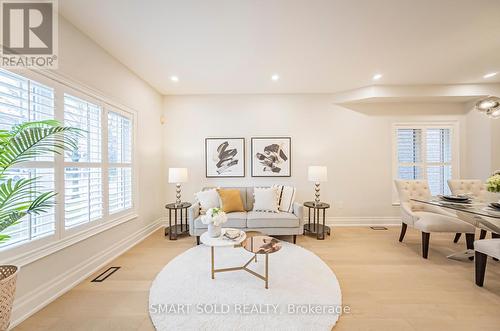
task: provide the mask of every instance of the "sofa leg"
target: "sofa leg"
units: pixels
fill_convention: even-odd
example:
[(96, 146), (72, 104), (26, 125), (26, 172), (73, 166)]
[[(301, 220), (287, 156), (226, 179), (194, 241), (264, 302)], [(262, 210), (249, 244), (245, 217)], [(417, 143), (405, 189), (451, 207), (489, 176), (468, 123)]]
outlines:
[(487, 232), (486, 230), (482, 229), (481, 228), (480, 233), (479, 239), (481, 240), (486, 238)]
[(428, 233), (422, 232), (422, 254), (424, 259), (426, 259), (428, 258), (428, 254), (430, 237), (430, 233)]
[(461, 233), (456, 233), (454, 238), (453, 242), (456, 243), (458, 242), (461, 236)]
[(293, 235), (293, 243), (296, 244), (296, 241), (297, 235)]
[(200, 245), (200, 236), (196, 236), (196, 241), (197, 245)]
[(402, 242), (405, 236), (407, 228), (407, 224), (406, 223), (402, 223), (401, 231), (399, 239), (399, 242)]
[(467, 233), (465, 234), (466, 238), (466, 243), (467, 249), (472, 250), (474, 249), (474, 237), (475, 237), (474, 233)]
[(487, 259), (487, 255), (477, 251), (475, 253), (475, 281), (476, 285), (482, 287), (484, 282), (485, 274)]

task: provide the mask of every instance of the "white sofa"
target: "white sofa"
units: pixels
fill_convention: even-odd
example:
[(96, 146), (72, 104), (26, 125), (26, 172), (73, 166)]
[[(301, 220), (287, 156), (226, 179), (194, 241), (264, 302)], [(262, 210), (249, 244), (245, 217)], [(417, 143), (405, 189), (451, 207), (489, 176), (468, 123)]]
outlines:
[[(235, 212), (227, 213), (228, 220), (222, 227), (237, 228), (246, 231), (258, 231), (270, 235), (292, 235), (294, 244), (296, 241), (296, 235), (303, 234), (304, 215), (303, 205), (295, 202), (293, 206), (293, 213), (284, 212), (274, 213), (253, 211), (254, 198), (253, 193), (253, 187), (236, 187), (233, 189), (239, 189), (245, 210), (245, 212)], [(191, 236), (196, 236), (199, 245), (199, 236), (207, 231), (208, 226), (202, 223), (200, 217), (200, 205), (196, 201), (188, 210), (189, 231)]]

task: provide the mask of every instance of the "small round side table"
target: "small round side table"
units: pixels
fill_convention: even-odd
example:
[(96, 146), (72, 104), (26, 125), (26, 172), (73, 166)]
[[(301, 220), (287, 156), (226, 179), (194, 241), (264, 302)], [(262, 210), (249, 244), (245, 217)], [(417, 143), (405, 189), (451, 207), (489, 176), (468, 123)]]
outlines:
[[(165, 236), (169, 235), (169, 240), (177, 240), (177, 236), (187, 234), (189, 233), (189, 227), (187, 222), (187, 218), (188, 208), (192, 206), (192, 204), (187, 202), (183, 202), (179, 204), (173, 203), (168, 204), (164, 207), (169, 211), (169, 226), (165, 228)], [(180, 213), (180, 224), (178, 224), (178, 210)], [(174, 216), (173, 223), (174, 223), (172, 226), (172, 212), (174, 212)]]
[[(321, 202), (316, 205), (313, 201), (304, 202), (304, 206), (308, 208), (308, 223), (304, 225), (304, 233), (309, 232), (307, 233), (315, 234), (318, 240), (325, 240), (325, 231), (329, 236), (331, 233), (331, 228), (325, 225), (326, 211), (331, 206), (327, 203)], [(320, 224), (320, 211), (324, 212), (323, 213), (322, 218), (322, 224)], [(311, 208), (313, 212), (313, 219), (311, 224)]]

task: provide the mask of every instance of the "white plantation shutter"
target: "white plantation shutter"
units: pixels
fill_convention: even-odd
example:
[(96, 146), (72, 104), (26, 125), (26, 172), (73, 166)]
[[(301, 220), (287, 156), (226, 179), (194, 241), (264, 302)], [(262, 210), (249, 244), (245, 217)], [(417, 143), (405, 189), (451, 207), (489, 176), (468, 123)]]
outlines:
[(65, 228), (70, 228), (101, 219), (103, 215), (102, 159), (101, 152), (102, 129), (101, 126), (101, 107), (95, 104), (73, 96), (66, 94), (64, 96), (64, 111), (65, 125), (75, 127), (82, 129), (82, 135), (78, 141), (78, 150), (65, 155), (64, 181), (65, 191)]
[(398, 179), (426, 179), (429, 183), (429, 187), (432, 195), (445, 194), (450, 193), (446, 180), (451, 179), (452, 173), (452, 131), (451, 127), (420, 126), (422, 127), (400, 127), (396, 129), (396, 149), (397, 171), (396, 175)]
[(452, 178), (451, 139), (451, 130), (448, 128), (428, 128), (426, 131), (426, 139), (427, 177), (431, 191), (435, 194), (451, 194), (447, 184), (447, 180)]
[(51, 155), (36, 158), (23, 163), (8, 171), (4, 180), (18, 180), (22, 178), (39, 178), (37, 188), (32, 188), (35, 196), (42, 192), (57, 191), (57, 205), (41, 215), (28, 215), (17, 224), (6, 229), (1, 234), (8, 234), (11, 238), (0, 246), (0, 251), (3, 255), (5, 250), (10, 250), (5, 254), (11, 257), (33, 251), (50, 243), (66, 245), (61, 240), (69, 236), (73, 239), (85, 234), (88, 228), (97, 228), (107, 222), (132, 220), (134, 208), (133, 128), (134, 124), (134, 112), (123, 107), (115, 106), (105, 98), (65, 80), (58, 81), (37, 73), (27, 73), (31, 77), (35, 77), (37, 81), (0, 69), (0, 130), (10, 130), (14, 125), (29, 121), (36, 121), (56, 118), (62, 121), (64, 125), (78, 128), (82, 130), (77, 142), (78, 148), (61, 156)]
[(132, 207), (132, 177), (131, 168), (109, 168), (109, 210), (110, 214), (118, 212)]
[(132, 120), (115, 112), (110, 111), (108, 114), (108, 151), (109, 171), (108, 175), (109, 181), (109, 214), (115, 213), (132, 208), (132, 197), (133, 193), (132, 186)]
[(398, 170), (398, 179), (421, 179), (423, 175), (422, 152), (422, 129), (405, 129), (397, 129), (397, 148)]
[[(54, 89), (5, 70), (0, 69), (0, 130), (9, 130), (15, 125), (28, 121), (34, 121), (50, 119), (54, 119)], [(29, 215), (25, 217), (16, 225), (9, 227), (3, 233), (9, 235), (12, 239), (0, 245), (0, 248), (29, 241), (55, 234), (55, 209), (52, 208), (42, 215)], [(37, 193), (51, 191), (55, 189), (54, 172), (54, 156), (39, 157), (23, 164), (18, 165), (6, 174), (6, 180), (11, 179), (15, 181), (22, 178), (29, 178), (40, 177), (39, 186), (31, 188)]]
[(65, 94), (64, 99), (64, 111), (65, 125), (82, 129), (82, 136), (78, 142), (78, 151), (71, 153), (66, 153), (65, 160), (69, 162), (90, 162), (101, 163), (101, 109), (99, 106), (81, 99)]

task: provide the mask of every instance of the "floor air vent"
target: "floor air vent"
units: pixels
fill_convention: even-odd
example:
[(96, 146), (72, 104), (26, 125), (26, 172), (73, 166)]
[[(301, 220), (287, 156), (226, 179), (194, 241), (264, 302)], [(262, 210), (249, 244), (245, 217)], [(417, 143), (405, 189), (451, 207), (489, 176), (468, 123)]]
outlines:
[(381, 226), (371, 226), (370, 228), (373, 230), (388, 230), (387, 227)]
[(121, 268), (119, 267), (111, 267), (109, 268), (100, 274), (95, 278), (90, 282), (102, 282), (105, 280), (119, 269)]

